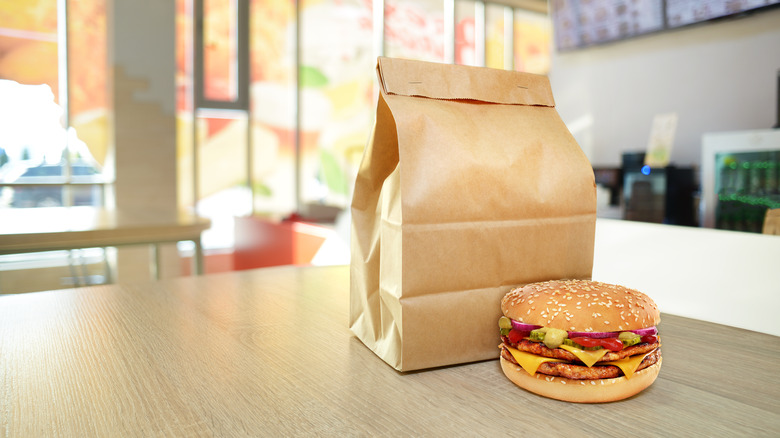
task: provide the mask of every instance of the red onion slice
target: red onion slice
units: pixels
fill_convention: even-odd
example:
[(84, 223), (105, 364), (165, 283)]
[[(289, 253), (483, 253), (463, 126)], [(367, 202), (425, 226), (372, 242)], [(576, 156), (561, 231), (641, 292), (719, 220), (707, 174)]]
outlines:
[(640, 336), (655, 335), (657, 334), (657, 328), (654, 326), (646, 328), (635, 330), (629, 330), (632, 332)]
[(543, 327), (539, 325), (528, 324), (522, 323), (513, 319), (511, 320), (512, 328), (514, 329), (523, 332), (529, 332), (532, 330), (537, 329)]
[(577, 332), (569, 331), (568, 334), (569, 338), (583, 337), (590, 338), (598, 339), (609, 338), (617, 338), (620, 332)]

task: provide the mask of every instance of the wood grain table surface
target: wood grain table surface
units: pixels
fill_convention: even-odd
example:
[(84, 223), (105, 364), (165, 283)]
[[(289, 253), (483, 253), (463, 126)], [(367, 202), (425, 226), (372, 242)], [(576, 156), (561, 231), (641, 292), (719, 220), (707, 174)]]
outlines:
[(660, 376), (650, 388), (628, 400), (600, 405), (573, 404), (539, 397), (514, 386), (502, 373), (497, 359), (404, 374), (393, 370), (356, 339), (348, 329), (349, 269), (342, 267), (282, 267), (133, 284), (98, 286), (0, 297), (0, 437), (309, 436), (370, 436), (675, 437), (739, 437), (780, 436), (780, 337), (664, 314), (659, 328), (664, 358)]

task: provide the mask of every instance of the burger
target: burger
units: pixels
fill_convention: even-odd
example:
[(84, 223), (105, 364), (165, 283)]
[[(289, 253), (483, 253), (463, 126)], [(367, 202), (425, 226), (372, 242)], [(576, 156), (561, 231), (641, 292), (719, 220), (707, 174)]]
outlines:
[(504, 374), (517, 386), (546, 397), (570, 402), (593, 403), (617, 401), (633, 396), (651, 385), (659, 374), (661, 363), (660, 341), (656, 327), (660, 320), (660, 312), (652, 299), (639, 291), (617, 285), (585, 280), (558, 280), (530, 284), (513, 289), (502, 298), (501, 305), (503, 316), (498, 320), (501, 334), (500, 363)]

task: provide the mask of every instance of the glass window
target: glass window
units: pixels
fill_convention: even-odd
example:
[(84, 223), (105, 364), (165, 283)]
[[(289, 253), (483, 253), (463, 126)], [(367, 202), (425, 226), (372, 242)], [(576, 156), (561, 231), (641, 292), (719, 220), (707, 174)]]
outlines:
[[(94, 161), (95, 166), (105, 170), (109, 146), (109, 97), (107, 79), (108, 74), (106, 12), (106, 0), (80, 0), (68, 2), (68, 49), (67, 54), (68, 76), (68, 120), (82, 142), (70, 143), (71, 153), (75, 153), (84, 161)], [(110, 181), (110, 176), (105, 175), (104, 181)]]
[(103, 206), (103, 184), (110, 181), (103, 174), (108, 146), (107, 126), (105, 0), (90, 0), (67, 3), (67, 26), (58, 20), (66, 5), (62, 0), (28, 0), (0, 3), (0, 73), (0, 156), (0, 206), (20, 208), (80, 205)]
[(511, 68), (511, 39), (507, 38), (507, 31), (511, 29), (511, 8), (496, 4), (488, 3), (485, 8), (485, 66), (500, 69)]
[(384, 19), (385, 56), (443, 62), (445, 54), (444, 19), (444, 3), (440, 0), (385, 0)]
[(346, 209), (350, 199), (351, 187), (372, 121), (372, 91), (376, 61), (372, 47), (372, 9), (367, 2), (356, 0), (329, 1), (300, 1), (301, 26), (300, 41), (300, 130), (301, 134), (300, 165), (301, 201), (306, 205), (325, 205)]
[(296, 163), (298, 130), (297, 121), (296, 54), (297, 22), (295, 4), (286, 0), (253, 0), (251, 6), (250, 41), (250, 61), (251, 65), (250, 96), (252, 124), (251, 153), (252, 189), (254, 210), (277, 217), (284, 217), (297, 209)]
[(475, 66), (483, 65), (483, 48), (482, 31), (484, 24), (484, 20), (477, 20), (476, 2), (469, 0), (468, 1), (460, 0), (455, 2), (455, 64)]
[(193, 73), (195, 77), (195, 96), (197, 107), (202, 108), (248, 110), (248, 51), (249, 4), (248, 0), (194, 0), (193, 10), (196, 25), (193, 37), (194, 48), (192, 52), (194, 64)]
[(203, 17), (203, 34), (204, 95), (207, 100), (226, 101), (235, 101), (238, 95), (238, 17), (237, 0), (203, 0), (206, 13)]
[[(249, 38), (249, 2), (240, 0), (177, 0), (176, 32), (177, 120), (177, 188), (179, 207), (190, 209), (212, 221), (212, 227), (202, 235), (205, 248), (227, 248), (233, 245), (232, 217), (248, 215), (251, 211), (251, 197), (248, 183), (249, 130), (248, 126)], [(199, 27), (195, 26), (196, 21), (203, 24)]]
[(551, 42), (551, 25), (547, 15), (518, 9), (514, 13), (514, 31), (513, 36), (514, 70), (545, 75), (550, 72)]

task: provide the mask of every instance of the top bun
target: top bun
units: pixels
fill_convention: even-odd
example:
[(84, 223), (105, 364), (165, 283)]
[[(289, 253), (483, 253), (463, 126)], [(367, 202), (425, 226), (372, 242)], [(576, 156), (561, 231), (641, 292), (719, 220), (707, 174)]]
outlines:
[(587, 280), (556, 280), (530, 284), (515, 289), (506, 294), (501, 302), (501, 309), (505, 316), (520, 322), (571, 331), (586, 332), (609, 332), (640, 329), (655, 326), (660, 322), (660, 313), (654, 301), (646, 295), (636, 290), (617, 285)]

